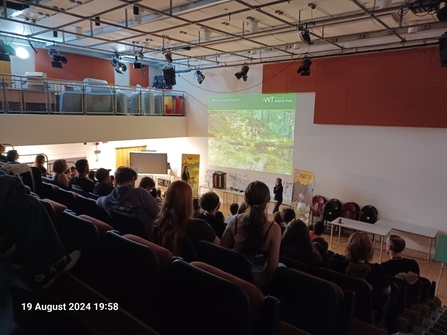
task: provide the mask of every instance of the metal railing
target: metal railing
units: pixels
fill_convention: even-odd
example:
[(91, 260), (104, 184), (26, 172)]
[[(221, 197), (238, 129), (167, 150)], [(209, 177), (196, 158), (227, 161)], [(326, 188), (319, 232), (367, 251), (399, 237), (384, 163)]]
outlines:
[(103, 82), (87, 81), (81, 82), (49, 79), (41, 77), (0, 74), (0, 113), (9, 114), (59, 114), (82, 115), (122, 115), (145, 116), (178, 116), (184, 115), (184, 91), (165, 90), (119, 85), (110, 85)]

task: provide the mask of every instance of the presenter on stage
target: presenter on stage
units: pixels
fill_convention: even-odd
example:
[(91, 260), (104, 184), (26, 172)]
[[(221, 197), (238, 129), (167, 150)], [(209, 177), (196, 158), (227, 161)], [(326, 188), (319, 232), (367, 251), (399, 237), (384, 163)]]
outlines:
[(183, 170), (181, 178), (182, 180), (188, 183), (190, 183), (191, 179), (190, 177), (190, 173), (188, 171), (188, 167), (185, 165), (183, 168)]
[(274, 195), (274, 199), (276, 202), (275, 206), (272, 213), (279, 211), (279, 208), (283, 201), (283, 192), (282, 179), (280, 178), (276, 178), (275, 185), (273, 191)]

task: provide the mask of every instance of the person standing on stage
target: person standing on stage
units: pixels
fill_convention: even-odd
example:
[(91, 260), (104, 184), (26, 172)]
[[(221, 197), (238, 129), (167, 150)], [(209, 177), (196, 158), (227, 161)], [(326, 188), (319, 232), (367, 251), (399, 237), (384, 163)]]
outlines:
[(273, 213), (277, 212), (279, 209), (279, 208), (283, 201), (283, 192), (282, 179), (280, 178), (276, 178), (275, 185), (273, 191), (274, 195), (274, 199), (276, 202), (275, 206), (273, 210)]
[(190, 173), (188, 172), (188, 168), (186, 165), (183, 168), (183, 170), (182, 174), (181, 179), (186, 182), (189, 183), (190, 179)]

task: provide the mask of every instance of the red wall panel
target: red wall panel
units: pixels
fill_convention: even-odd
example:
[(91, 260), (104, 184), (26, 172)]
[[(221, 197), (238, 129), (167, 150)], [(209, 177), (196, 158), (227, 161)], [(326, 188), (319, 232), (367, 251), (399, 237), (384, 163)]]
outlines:
[(287, 80), (288, 74), (292, 72), (295, 69), (292, 63), (278, 63), (276, 64), (270, 64), (268, 67), (264, 66), (263, 71), (263, 90), (266, 89), (270, 93), (288, 93), (287, 86)]
[[(281, 78), (274, 78), (263, 85), (263, 93), (294, 92), (316, 92), (314, 123), (323, 124), (370, 125), (391, 126), (422, 127), (440, 127), (447, 128), (447, 67), (440, 67), (439, 47), (436, 46), (396, 51), (318, 59), (313, 61), (310, 77), (297, 77), (296, 70), (296, 62), (284, 63), (289, 64), (287, 84), (285, 88)], [(270, 74), (278, 68), (278, 64), (264, 66), (264, 72)]]
[(64, 53), (63, 54), (67, 59), (67, 64), (63, 64), (63, 69), (56, 68), (52, 68), (51, 63), (51, 59), (46, 49), (38, 49), (39, 53), (34, 55), (35, 63), (35, 71), (40, 72), (45, 72), (48, 78), (57, 79), (79, 81), (83, 81), (84, 78), (93, 78), (106, 80), (110, 84), (115, 84), (114, 75), (114, 69), (110, 64), (109, 60), (74, 54)]
[(142, 86), (143, 87), (148, 87), (149, 85), (149, 75), (148, 70), (149, 72), (149, 67), (145, 65), (143, 65), (141, 69), (134, 69), (132, 65), (130, 63), (128, 68), (129, 74), (129, 82), (130, 86), (135, 86), (138, 84)]

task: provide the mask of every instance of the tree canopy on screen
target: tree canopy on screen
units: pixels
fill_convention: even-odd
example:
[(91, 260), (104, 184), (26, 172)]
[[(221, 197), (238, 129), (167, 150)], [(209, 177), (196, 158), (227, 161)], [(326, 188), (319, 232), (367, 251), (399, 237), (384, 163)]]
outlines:
[(209, 165), (285, 174), (292, 174), (294, 135), (295, 110), (263, 110), (209, 110)]

